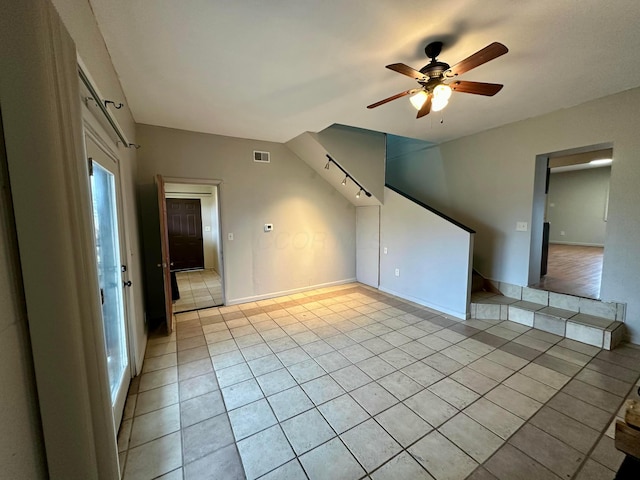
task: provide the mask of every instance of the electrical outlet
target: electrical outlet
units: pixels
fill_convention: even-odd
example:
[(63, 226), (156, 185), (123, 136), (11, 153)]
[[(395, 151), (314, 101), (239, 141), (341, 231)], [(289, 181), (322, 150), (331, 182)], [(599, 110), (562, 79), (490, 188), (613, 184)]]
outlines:
[(525, 232), (528, 230), (528, 224), (529, 223), (520, 221), (516, 223), (516, 231), (520, 231)]
[(560, 236), (565, 236), (565, 231), (560, 231)]
[(383, 252), (385, 255), (389, 252), (388, 251), (387, 247), (385, 247), (383, 248)]
[(395, 276), (398, 277), (400, 276), (400, 271), (397, 267), (395, 270)]

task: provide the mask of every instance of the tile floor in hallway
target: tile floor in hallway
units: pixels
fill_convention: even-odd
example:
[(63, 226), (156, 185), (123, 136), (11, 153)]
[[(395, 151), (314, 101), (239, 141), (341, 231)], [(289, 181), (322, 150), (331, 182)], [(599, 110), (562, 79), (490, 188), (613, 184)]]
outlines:
[(180, 295), (180, 299), (174, 302), (174, 312), (183, 312), (196, 309), (200, 309), (223, 304), (221, 277), (214, 269), (203, 269), (205, 270), (182, 271), (176, 273), (176, 278)]
[(628, 345), (609, 352), (506, 321), (474, 320), (462, 322), (355, 283), (256, 303), (190, 312), (177, 316), (177, 331), (170, 336), (149, 339), (143, 373), (132, 383), (119, 436), (120, 456), (125, 479), (347, 479), (557, 479), (611, 479), (624, 457), (613, 446), (611, 425), (626, 396), (634, 394), (640, 371), (640, 350)]

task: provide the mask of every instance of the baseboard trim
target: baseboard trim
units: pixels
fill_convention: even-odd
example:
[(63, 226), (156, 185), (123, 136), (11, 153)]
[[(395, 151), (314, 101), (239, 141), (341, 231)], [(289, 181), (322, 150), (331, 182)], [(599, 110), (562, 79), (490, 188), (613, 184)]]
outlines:
[(303, 287), (287, 290), (240, 298), (232, 299), (228, 299), (225, 305), (234, 305), (252, 302), (269, 299), (303, 292), (323, 288), (357, 282), (356, 277), (346, 279)]
[(425, 300), (418, 298), (380, 286), (379, 290), (383, 292), (412, 302), (438, 311), (443, 313), (454, 317), (461, 320), (466, 320), (470, 318), (470, 312), (461, 312), (452, 310), (441, 305), (436, 304), (427, 302)]
[(575, 246), (579, 246), (598, 247), (604, 247), (604, 244), (587, 243), (575, 242), (555, 241), (551, 241), (548, 243), (553, 244), (564, 245)]

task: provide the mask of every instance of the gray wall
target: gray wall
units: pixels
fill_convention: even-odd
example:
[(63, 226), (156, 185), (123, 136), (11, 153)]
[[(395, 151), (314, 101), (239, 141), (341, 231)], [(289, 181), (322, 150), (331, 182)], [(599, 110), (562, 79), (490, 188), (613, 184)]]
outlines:
[[(138, 124), (138, 141), (145, 146), (138, 151), (138, 182), (142, 191), (149, 188), (155, 174), (175, 178), (221, 180), (220, 195), (222, 244), (224, 256), (225, 291), (228, 303), (235, 303), (321, 285), (344, 282), (355, 279), (355, 207), (296, 156), (283, 144), (197, 133)], [(271, 164), (253, 163), (252, 150), (271, 151)], [(273, 223), (274, 231), (267, 233), (263, 232), (264, 223)], [(227, 237), (231, 232), (235, 236), (232, 241)]]
[(368, 130), (335, 124), (317, 134), (318, 140), (334, 159), (374, 196), (380, 200), (384, 199), (385, 169), (385, 134)]
[(387, 135), (386, 183), (440, 211), (449, 214), (450, 206), (448, 191), (440, 149), (432, 144), (419, 140), (391, 135)]
[(574, 171), (552, 173), (550, 177), (548, 199), (547, 218), (551, 225), (550, 232), (550, 242), (555, 243), (560, 243), (580, 245), (603, 246), (605, 241), (606, 227), (605, 215), (608, 201), (609, 185), (611, 173), (611, 167), (603, 167)]

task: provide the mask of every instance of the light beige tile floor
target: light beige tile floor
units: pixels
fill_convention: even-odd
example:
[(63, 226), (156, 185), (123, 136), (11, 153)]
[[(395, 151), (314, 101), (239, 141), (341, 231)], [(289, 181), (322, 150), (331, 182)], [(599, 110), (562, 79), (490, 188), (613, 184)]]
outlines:
[(177, 331), (170, 336), (150, 338), (142, 375), (132, 383), (119, 436), (120, 457), (125, 479), (350, 479), (557, 479), (613, 479), (623, 457), (614, 447), (612, 426), (625, 397), (632, 395), (640, 373), (640, 349), (625, 345), (610, 353), (505, 321), (476, 319), (463, 322), (357, 284), (353, 284), (243, 305), (200, 310), (177, 315)]
[(174, 311), (176, 313), (222, 305), (224, 301), (222, 293), (222, 285), (220, 275), (214, 269), (206, 269), (202, 270), (176, 272), (176, 277), (180, 298), (174, 302)]

